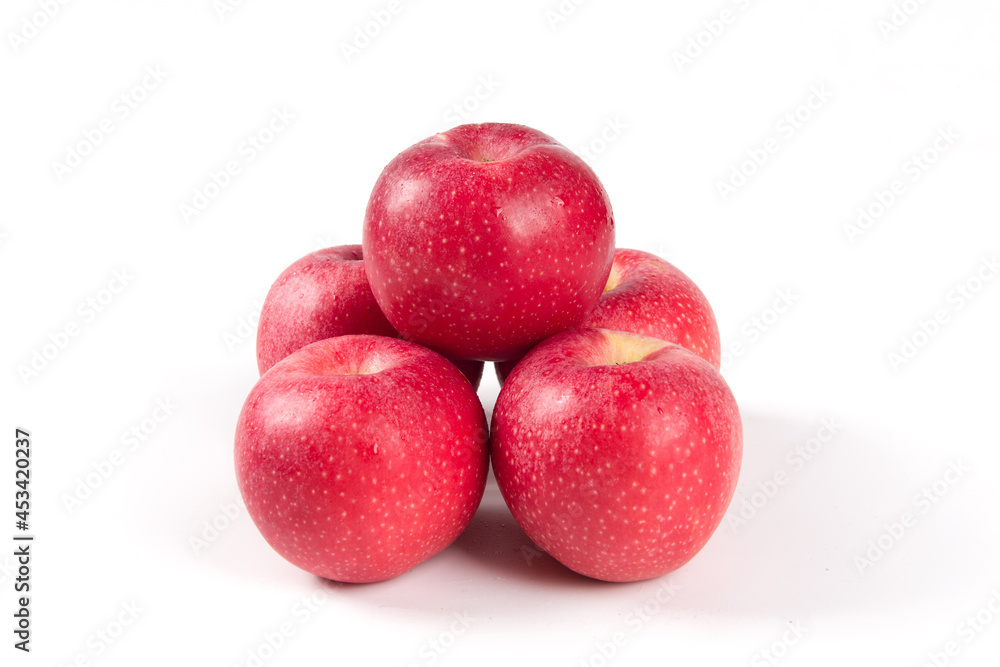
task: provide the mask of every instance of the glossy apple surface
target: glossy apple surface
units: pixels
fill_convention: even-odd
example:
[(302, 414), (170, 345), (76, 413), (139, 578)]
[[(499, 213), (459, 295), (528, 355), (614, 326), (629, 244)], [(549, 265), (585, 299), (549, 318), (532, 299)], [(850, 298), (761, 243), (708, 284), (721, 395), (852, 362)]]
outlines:
[[(300, 258), (281, 273), (270, 289), (262, 307), (257, 332), (257, 351), (258, 369), (261, 375), (283, 358), (306, 345), (322, 339), (353, 334), (369, 334), (395, 337), (399, 335), (380, 310), (368, 283), (361, 245), (343, 245), (317, 251)], [(479, 385), (484, 363), (464, 360), (455, 362), (476, 389)]]
[(579, 324), (596, 303), (606, 283), (614, 250), (614, 222), (609, 198), (593, 171), (582, 159), (544, 133), (519, 125), (491, 123), (461, 126), (429, 138), (402, 152), (386, 166), (373, 188), (365, 216), (363, 243), (370, 286), (383, 312), (402, 336), (437, 350), (449, 358), (495, 360), (517, 358), (537, 342), (554, 333)]
[(498, 397), (493, 414), (491, 441), (492, 464), (500, 490), (519, 525), (539, 547), (576, 572), (606, 581), (635, 581), (659, 576), (683, 566), (704, 546), (721, 521), (735, 491), (742, 453), (742, 428), (737, 405), (725, 381), (712, 365), (680, 346), (657, 339), (601, 329), (574, 329), (554, 336), (535, 347), (512, 372)]
[(323, 249), (304, 256), (284, 270), (270, 288), (260, 314), (257, 336), (258, 369), (261, 375), (283, 358), (310, 343), (327, 338), (353, 334), (396, 336), (396, 332), (380, 310), (368, 284), (360, 245), (345, 245)]
[(350, 335), (320, 340), (293, 353), (264, 373), (250, 393), (239, 416), (235, 444), (236, 476), (248, 512), (268, 544), (291, 563), (318, 576), (345, 582), (376, 582), (400, 575), (447, 547), (469, 523), (483, 495), (488, 463), (485, 415), (473, 388), (457, 368), (439, 354), (407, 341), (379, 336)]
[[(720, 338), (714, 313), (705, 295), (692, 280), (672, 264), (647, 251), (618, 248), (615, 252), (611, 271), (603, 293), (594, 308), (581, 323), (581, 327), (602, 328), (640, 334), (678, 344), (690, 350), (719, 369), (721, 358)], [(518, 360), (510, 360), (494, 365), (501, 386)]]

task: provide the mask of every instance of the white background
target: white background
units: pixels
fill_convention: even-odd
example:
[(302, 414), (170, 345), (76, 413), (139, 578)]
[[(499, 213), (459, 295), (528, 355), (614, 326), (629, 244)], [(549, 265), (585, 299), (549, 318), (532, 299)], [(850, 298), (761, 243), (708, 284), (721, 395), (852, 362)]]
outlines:
[[(350, 59), (343, 50), (389, 2), (248, 1), (221, 16), (212, 0), (67, 2), (48, 20), (32, 0), (7, 0), (0, 15), (0, 253), (3, 437), (0, 537), (12, 545), (14, 427), (33, 435), (33, 651), (28, 657), (12, 649), (12, 546), (1, 549), (3, 664), (252, 664), (262, 650), (266, 665), (443, 664), (922, 665), (954, 640), (955, 665), (996, 665), (1000, 635), (1000, 567), (997, 342), (1000, 284), (984, 264), (1000, 250), (997, 192), (1000, 151), (1000, 5), (983, 1), (903, 3), (913, 13), (890, 31), (891, 0), (612, 2), (545, 2), (403, 1), (387, 25)], [(384, 164), (405, 147), (463, 119), (519, 122), (538, 128), (587, 156), (612, 197), (619, 245), (659, 253), (691, 275), (714, 304), (725, 348), (743, 345), (724, 368), (746, 423), (744, 469), (729, 519), (692, 563), (659, 581), (618, 585), (588, 581), (533, 552), (492, 485), (470, 529), (449, 550), (393, 581), (365, 586), (328, 586), (277, 557), (238, 506), (232, 463), (233, 428), (243, 399), (257, 378), (251, 322), (271, 282), (290, 262), (318, 247), (357, 242), (369, 191)], [(188, 221), (181, 212), (231, 159), (241, 171)], [(295, 116), (251, 161), (240, 145), (267, 126), (276, 108)], [(845, 230), (897, 180), (903, 190), (859, 236)], [(57, 167), (105, 118), (112, 130), (68, 173)], [(800, 469), (785, 457), (819, 433), (825, 419), (837, 430)], [(65, 503), (117, 449), (120, 464), (80, 503)], [(754, 172), (725, 200), (718, 190), (736, 168)], [(489, 369), (480, 395), (490, 411), (498, 389)], [(125, 604), (141, 610), (123, 633), (115, 626)], [(37, 375), (22, 377), (35, 352), (50, 355)], [(958, 135), (943, 153), (931, 149), (939, 130)], [(150, 421), (159, 399), (175, 406), (161, 424)], [(120, 293), (103, 292), (117, 270), (129, 276)], [(149, 432), (133, 450), (121, 438), (133, 427)], [(774, 149), (761, 167), (742, 163), (767, 145)], [(276, 652), (266, 647), (265, 636), (291, 629)], [(914, 172), (912, 158), (928, 149), (935, 162)], [(901, 536), (886, 531), (907, 513), (914, 517)], [(307, 616), (297, 604), (312, 594), (323, 601)], [(783, 291), (791, 294), (791, 307), (770, 310)], [(934, 336), (917, 333), (941, 310)], [(936, 502), (916, 498), (937, 482)], [(904, 364), (891, 361), (916, 336)], [(787, 482), (761, 496), (779, 471)], [(970, 301), (954, 290), (979, 288)], [(789, 132), (786, 113), (803, 119)], [(91, 314), (87, 299), (106, 300)], [(109, 646), (97, 631), (117, 634)]]

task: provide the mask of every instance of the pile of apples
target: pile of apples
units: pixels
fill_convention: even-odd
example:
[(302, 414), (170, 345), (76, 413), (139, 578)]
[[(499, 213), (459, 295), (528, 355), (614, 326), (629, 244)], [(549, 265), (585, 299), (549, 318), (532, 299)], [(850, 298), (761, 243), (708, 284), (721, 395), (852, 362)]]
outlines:
[[(720, 343), (714, 314), (700, 289), (673, 265), (647, 252), (614, 248), (614, 218), (608, 195), (589, 165), (544, 133), (516, 124), (462, 125), (408, 147), (384, 168), (368, 201), (361, 245), (334, 247), (307, 255), (286, 269), (269, 290), (260, 318), (256, 351), (260, 375), (237, 420), (235, 472), (249, 514), (268, 543), (289, 562), (317, 576), (344, 582), (374, 582), (398, 576), (448, 547), (468, 525), (483, 497), (490, 461), (501, 493), (519, 525), (537, 546), (577, 573), (611, 582), (653, 578), (682, 566), (704, 546), (721, 521), (735, 490), (742, 453), (742, 428), (736, 401), (719, 371)], [(502, 386), (489, 427), (477, 391), (485, 360), (493, 362)]]

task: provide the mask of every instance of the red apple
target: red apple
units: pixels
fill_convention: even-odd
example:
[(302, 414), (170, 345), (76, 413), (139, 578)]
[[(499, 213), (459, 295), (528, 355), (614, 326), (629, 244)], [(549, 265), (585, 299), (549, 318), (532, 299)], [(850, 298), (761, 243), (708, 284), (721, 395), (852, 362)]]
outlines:
[(742, 428), (737, 405), (721, 374), (708, 362), (680, 346), (654, 338), (601, 329), (574, 329), (554, 336), (535, 347), (512, 372), (499, 394), (493, 414), (491, 440), (493, 469), (500, 489), (518, 524), (538, 546), (578, 574), (609, 581), (635, 581), (659, 576), (682, 566), (704, 546), (722, 519), (736, 487), (742, 452)]
[(460, 126), (417, 143), (391, 161), (376, 182), (366, 210), (363, 239), (367, 273), (376, 299), (392, 325), (405, 337), (434, 349), (451, 358), (497, 360), (516, 358), (545, 337), (580, 323), (597, 302), (609, 274), (614, 246), (614, 222), (608, 195), (590, 167), (574, 153), (541, 132), (519, 125), (490, 123)]
[[(681, 345), (720, 369), (721, 351), (718, 328), (714, 314), (706, 297), (693, 281), (673, 265), (651, 253), (620, 248), (615, 250), (612, 268), (601, 298), (580, 326), (616, 330), (650, 336)], [(497, 362), (495, 369), (501, 386), (518, 360)]]
[[(308, 344), (322, 339), (351, 334), (369, 334), (395, 337), (399, 335), (381, 312), (368, 283), (360, 245), (344, 245), (316, 251), (299, 259), (282, 272), (269, 291), (260, 314), (257, 336), (258, 369), (261, 375), (286, 356)], [(463, 361), (455, 362), (476, 389), (479, 385), (483, 370), (483, 362)]]
[(260, 314), (257, 336), (258, 369), (261, 375), (286, 356), (310, 343), (327, 338), (352, 334), (366, 334), (397, 336), (396, 332), (378, 307), (367, 281), (360, 245), (344, 245), (316, 251), (301, 258), (284, 270), (270, 288)]
[(484, 490), (488, 464), (485, 414), (474, 390), (455, 366), (437, 353), (410, 342), (381, 336), (349, 335), (314, 342), (282, 360), (263, 375), (248, 396), (238, 420), (235, 445), (236, 476), (248, 513), (268, 543), (289, 562), (317, 576), (344, 582), (382, 581), (403, 573), (446, 548), (465, 528), (478, 506)]

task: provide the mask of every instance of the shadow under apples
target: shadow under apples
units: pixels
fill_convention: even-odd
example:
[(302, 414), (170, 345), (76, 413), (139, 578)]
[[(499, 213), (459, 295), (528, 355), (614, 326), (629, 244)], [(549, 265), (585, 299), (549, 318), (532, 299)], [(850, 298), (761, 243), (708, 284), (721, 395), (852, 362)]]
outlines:
[(446, 550), (397, 578), (384, 582), (343, 587), (337, 594), (399, 611), (402, 615), (423, 616), (436, 610), (446, 618), (455, 613), (470, 613), (476, 616), (504, 617), (514, 619), (544, 618), (560, 611), (573, 600), (584, 601), (602, 593), (601, 589), (615, 590), (616, 585), (587, 578), (568, 569), (533, 544), (520, 528), (507, 508), (491, 474), (481, 504), (467, 528)]
[(559, 586), (602, 586), (607, 584), (583, 576), (565, 567), (545, 552), (535, 546), (519, 526), (504, 502), (495, 481), (491, 476), (481, 505), (467, 528), (449, 549), (463, 551), (491, 576), (495, 578), (536, 585)]

